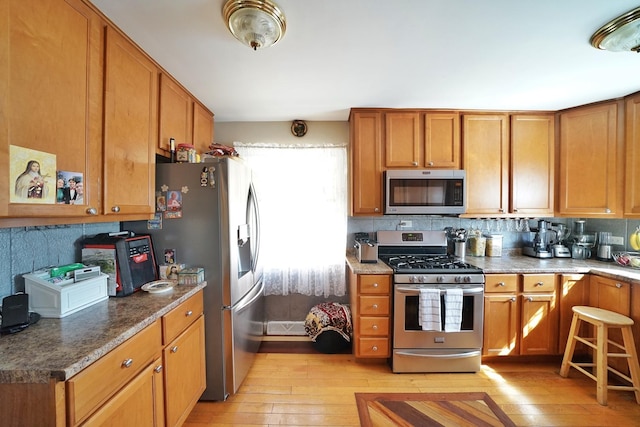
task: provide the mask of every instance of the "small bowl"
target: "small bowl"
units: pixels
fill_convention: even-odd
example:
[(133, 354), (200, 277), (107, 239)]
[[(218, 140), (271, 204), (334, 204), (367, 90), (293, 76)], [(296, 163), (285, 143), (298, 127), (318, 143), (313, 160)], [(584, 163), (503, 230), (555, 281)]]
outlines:
[(617, 264), (625, 267), (629, 267), (636, 268), (640, 269), (640, 252), (617, 252), (612, 254), (613, 258)]

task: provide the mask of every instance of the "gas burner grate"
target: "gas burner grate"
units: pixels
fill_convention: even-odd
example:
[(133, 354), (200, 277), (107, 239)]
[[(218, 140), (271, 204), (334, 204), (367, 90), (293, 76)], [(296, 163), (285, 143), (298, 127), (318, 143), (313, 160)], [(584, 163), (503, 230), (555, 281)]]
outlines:
[(396, 272), (409, 271), (452, 270), (477, 271), (478, 268), (450, 255), (388, 255), (380, 258)]

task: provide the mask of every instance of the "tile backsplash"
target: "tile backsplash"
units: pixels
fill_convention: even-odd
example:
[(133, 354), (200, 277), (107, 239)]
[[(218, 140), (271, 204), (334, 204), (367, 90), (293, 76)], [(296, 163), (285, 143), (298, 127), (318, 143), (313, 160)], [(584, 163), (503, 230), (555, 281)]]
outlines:
[(24, 281), (21, 275), (49, 266), (70, 264), (81, 260), (81, 248), (80, 243), (83, 238), (100, 233), (111, 232), (116, 232), (120, 230), (120, 223), (110, 223), (82, 224), (7, 228), (0, 228), (0, 246), (3, 250), (3, 255), (0, 259), (0, 298), (18, 292), (24, 291)]

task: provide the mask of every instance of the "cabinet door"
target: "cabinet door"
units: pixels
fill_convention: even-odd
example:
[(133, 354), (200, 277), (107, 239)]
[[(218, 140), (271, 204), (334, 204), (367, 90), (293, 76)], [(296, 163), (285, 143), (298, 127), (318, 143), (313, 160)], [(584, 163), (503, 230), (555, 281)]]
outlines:
[(197, 152), (201, 154), (210, 151), (210, 146), (214, 140), (214, 117), (212, 113), (200, 104), (198, 102), (194, 102), (193, 123), (193, 144)]
[(636, 94), (625, 99), (625, 145), (626, 149), (625, 153), (626, 169), (625, 184), (624, 217), (640, 218), (640, 166), (640, 126), (640, 94)]
[(383, 176), (381, 134), (381, 113), (374, 111), (363, 111), (361, 112), (352, 112), (350, 120), (351, 136), (351, 167), (351, 198), (352, 202), (351, 209), (353, 215), (382, 215)]
[(577, 108), (560, 114), (560, 142), (558, 211), (561, 215), (574, 217), (584, 215), (592, 217), (621, 217), (622, 207), (622, 164), (618, 127), (618, 102), (611, 102), (597, 105)]
[(192, 136), (193, 110), (193, 101), (189, 93), (184, 89), (168, 75), (161, 73), (160, 78), (159, 126), (160, 132), (156, 153), (166, 157), (170, 156), (170, 138), (174, 138), (176, 146), (182, 143), (191, 144), (193, 140)]
[[(2, 2), (2, 24), (0, 28), (0, 217), (69, 217), (86, 216), (86, 209), (99, 203), (100, 198), (102, 87), (102, 38), (100, 17), (80, 0), (52, 1), (25, 0), (21, 1)], [(81, 175), (84, 192), (82, 204), (56, 204), (58, 170)], [(23, 196), (15, 193), (15, 183), (32, 159), (38, 161), (45, 183), (40, 198)]]
[(416, 112), (387, 112), (385, 115), (385, 166), (388, 168), (417, 167), (421, 166), (422, 140), (420, 134), (420, 114)]
[(546, 115), (515, 115), (511, 117), (511, 177), (510, 181), (511, 209), (512, 213), (536, 216), (553, 216), (554, 208), (554, 176), (555, 172), (554, 155), (555, 150), (554, 137), (554, 114)]
[(484, 330), (482, 355), (494, 356), (517, 355), (519, 351), (518, 332), (518, 320), (519, 316), (517, 298), (516, 294), (485, 294), (484, 303)]
[(466, 171), (468, 188), (467, 195), (467, 214), (490, 214), (494, 215), (506, 213), (508, 209), (508, 169), (509, 152), (508, 115), (498, 114), (500, 115), (463, 115), (463, 167)]
[(560, 353), (564, 353), (573, 316), (572, 306), (588, 305), (589, 276), (581, 274), (560, 275), (560, 315), (559, 344), (558, 349)]
[(520, 350), (520, 355), (553, 355), (558, 353), (558, 316), (556, 294), (526, 293), (522, 295), (521, 327), (520, 334), (521, 339)]
[(594, 275), (590, 275), (590, 291), (589, 291), (590, 305), (622, 314), (626, 316), (630, 316), (631, 288), (631, 284), (627, 282)]
[(206, 386), (204, 327), (204, 316), (200, 316), (186, 331), (164, 349), (165, 373), (165, 388), (166, 426), (178, 426), (182, 425), (204, 391)]
[(107, 27), (106, 35), (104, 153), (104, 214), (152, 214), (155, 209), (154, 191), (155, 185), (155, 149), (157, 138), (157, 122), (158, 71), (155, 65), (144, 53), (111, 27)]
[(164, 426), (164, 417), (163, 396), (164, 392), (161, 359), (159, 359), (146, 368), (105, 404), (85, 422), (82, 426), (117, 426), (128, 427), (151, 426)]
[(460, 169), (460, 117), (458, 112), (436, 113), (425, 113), (424, 124), (424, 166), (428, 168), (437, 168)]

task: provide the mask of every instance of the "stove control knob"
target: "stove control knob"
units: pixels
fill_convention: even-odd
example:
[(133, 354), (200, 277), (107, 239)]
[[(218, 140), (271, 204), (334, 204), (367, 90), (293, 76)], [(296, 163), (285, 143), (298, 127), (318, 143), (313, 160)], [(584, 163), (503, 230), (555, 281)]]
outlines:
[(436, 280), (437, 280), (438, 283), (443, 283), (445, 279), (445, 277), (443, 276), (438, 276)]
[(419, 282), (418, 277), (419, 276), (411, 276), (409, 279), (410, 282), (413, 283), (417, 283)]
[(465, 276), (464, 278), (464, 282), (466, 283), (470, 283), (471, 281), (471, 277), (469, 276)]
[(426, 283), (427, 281), (427, 280), (426, 276), (421, 276), (420, 275), (419, 280), (422, 283)]
[(455, 278), (455, 282), (458, 283), (464, 282), (463, 281), (463, 277), (461, 276), (456, 276)]

